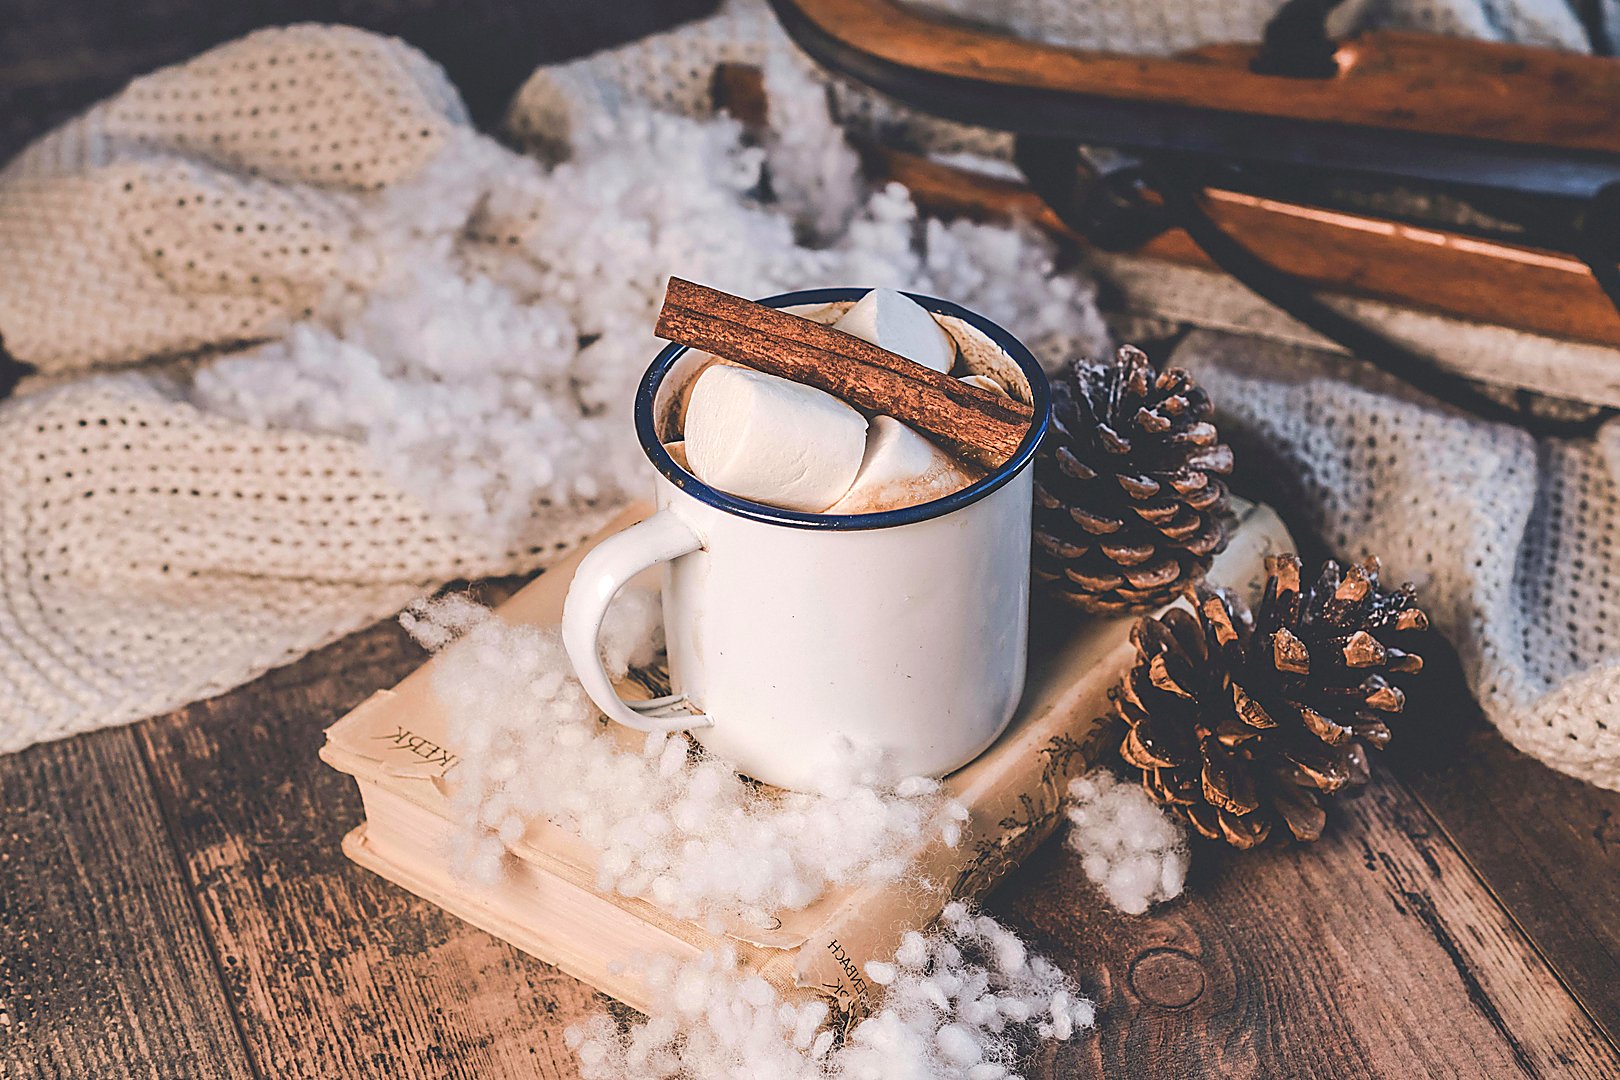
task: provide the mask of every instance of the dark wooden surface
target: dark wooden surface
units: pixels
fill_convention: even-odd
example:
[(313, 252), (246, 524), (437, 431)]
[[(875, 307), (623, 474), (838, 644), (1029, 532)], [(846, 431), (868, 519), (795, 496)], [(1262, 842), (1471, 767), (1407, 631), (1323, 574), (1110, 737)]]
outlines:
[[(351, 781), (316, 761), (324, 727), (374, 689), (394, 683), (423, 658), (393, 623), (382, 623), (234, 692), (154, 720), (0, 757), (0, 1077), (575, 1077), (562, 1027), (609, 1004), (585, 986), (346, 862), (337, 842), (362, 813)], [(1439, 735), (1394, 746), (1369, 793), (1342, 808), (1322, 843), (1242, 854), (1200, 847), (1187, 895), (1144, 918), (1109, 912), (1069, 851), (1051, 842), (992, 896), (988, 906), (1079, 978), (1101, 1004), (1099, 1031), (1070, 1045), (1045, 1048), (1031, 1077), (1428, 1076), (1614, 1077), (1620, 1074), (1620, 911), (1620, 795), (1573, 782), (1514, 752), (1471, 714), (1465, 697), (1436, 690), (1409, 713)]]

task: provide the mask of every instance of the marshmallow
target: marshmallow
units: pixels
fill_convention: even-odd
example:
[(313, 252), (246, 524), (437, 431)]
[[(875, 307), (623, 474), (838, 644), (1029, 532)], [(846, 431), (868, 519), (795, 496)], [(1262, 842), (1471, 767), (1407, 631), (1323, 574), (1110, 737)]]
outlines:
[(870, 290), (833, 325), (835, 329), (845, 332), (939, 372), (948, 373), (954, 364), (956, 349), (954, 341), (927, 310), (900, 292), (880, 288)]
[(1002, 385), (990, 377), (980, 374), (972, 374), (960, 377), (960, 381), (984, 390), (999, 394), (1005, 397), (1010, 396)]
[(671, 371), (669, 378), (679, 378), (684, 381), (676, 384), (674, 403), (672, 407), (674, 431), (684, 431), (686, 416), (692, 392), (703, 371), (713, 365), (741, 366), (732, 361), (721, 358), (708, 353), (692, 350), (682, 357)]
[(859, 470), (849, 491), (825, 512), (832, 514), (862, 514), (902, 508), (943, 497), (972, 483), (977, 478), (950, 456), (912, 429), (892, 417), (881, 415), (872, 420)]
[(842, 497), (857, 476), (865, 450), (867, 421), (857, 410), (819, 389), (743, 367), (712, 365), (699, 374), (687, 405), (684, 439), (690, 470), (706, 484), (736, 496), (790, 510), (820, 512)]

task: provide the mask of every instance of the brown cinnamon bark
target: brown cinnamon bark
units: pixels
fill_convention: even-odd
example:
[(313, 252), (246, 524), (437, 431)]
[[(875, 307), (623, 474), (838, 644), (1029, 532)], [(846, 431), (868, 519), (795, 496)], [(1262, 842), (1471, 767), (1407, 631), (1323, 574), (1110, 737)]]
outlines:
[(1007, 397), (978, 388), (822, 324), (672, 276), (655, 330), (658, 336), (772, 374), (824, 390), (863, 410), (889, 415), (946, 444), (978, 464), (993, 469), (1011, 457), (1027, 433), (1033, 415), (1029, 407)]

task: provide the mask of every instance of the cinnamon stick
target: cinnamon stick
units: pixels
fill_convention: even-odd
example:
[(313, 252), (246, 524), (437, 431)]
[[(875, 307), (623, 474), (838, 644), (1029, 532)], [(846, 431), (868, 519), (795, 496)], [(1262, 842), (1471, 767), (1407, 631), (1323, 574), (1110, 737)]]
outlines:
[(672, 276), (655, 330), (659, 337), (828, 392), (863, 410), (889, 415), (953, 447), (964, 456), (990, 469), (1009, 459), (1027, 434), (1033, 413), (1029, 407), (1006, 396), (983, 390), (825, 325)]

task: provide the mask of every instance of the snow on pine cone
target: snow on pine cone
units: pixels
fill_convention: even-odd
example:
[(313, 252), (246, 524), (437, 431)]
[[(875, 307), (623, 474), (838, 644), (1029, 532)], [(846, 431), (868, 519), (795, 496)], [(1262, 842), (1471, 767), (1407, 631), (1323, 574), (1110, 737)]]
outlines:
[(1212, 560), (1226, 545), (1227, 486), (1217, 476), (1232, 471), (1232, 449), (1219, 442), (1208, 395), (1179, 367), (1157, 372), (1143, 351), (1126, 345), (1112, 362), (1079, 361), (1053, 386), (1054, 414), (1036, 461), (1033, 572), (1044, 594), (1092, 613), (1123, 613), (1161, 606), (1202, 579)]
[(1201, 834), (1245, 849), (1259, 844), (1280, 824), (1302, 842), (1318, 839), (1325, 824), (1324, 797), (1360, 787), (1370, 777), (1365, 745), (1382, 748), (1392, 736), (1386, 718), (1401, 711), (1406, 697), (1396, 680), (1422, 668), (1421, 657), (1400, 647), (1429, 625), (1410, 584), (1394, 592), (1380, 588), (1378, 560), (1370, 559), (1343, 572), (1329, 560), (1312, 586), (1301, 591), (1301, 562), (1295, 555), (1267, 559), (1268, 582), (1253, 617), (1235, 600), (1201, 585), (1194, 610), (1175, 607), (1156, 618), (1143, 618), (1132, 631), (1138, 659), (1115, 696), (1115, 709), (1128, 727), (1121, 746), (1122, 758), (1140, 771), (1146, 792), (1187, 820)]

